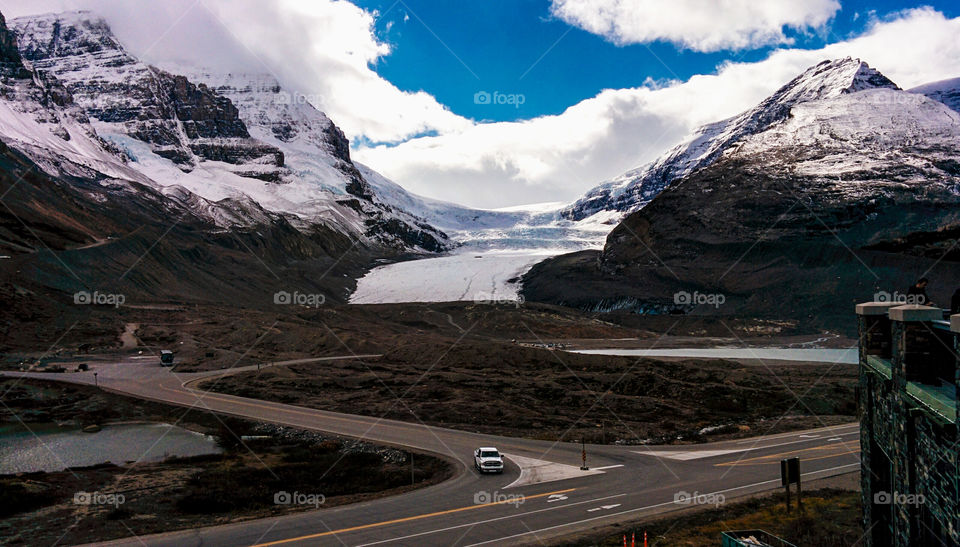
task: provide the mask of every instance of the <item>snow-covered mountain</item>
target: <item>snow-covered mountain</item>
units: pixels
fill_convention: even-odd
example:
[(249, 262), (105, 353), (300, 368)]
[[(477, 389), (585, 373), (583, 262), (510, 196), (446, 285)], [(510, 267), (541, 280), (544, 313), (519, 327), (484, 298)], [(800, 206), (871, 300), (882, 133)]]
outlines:
[[(529, 300), (571, 305), (596, 311), (629, 310), (641, 313), (719, 313), (817, 322), (819, 327), (846, 328), (852, 303), (869, 299), (878, 291), (899, 292), (922, 275), (941, 280), (932, 299), (947, 302), (954, 287), (944, 281), (960, 276), (960, 254), (955, 252), (960, 228), (960, 113), (925, 93), (905, 92), (861, 61), (846, 59), (818, 64), (751, 111), (701, 130), (702, 142), (689, 141), (645, 171), (649, 176), (630, 183), (632, 192), (661, 183), (653, 198), (623, 202), (639, 209), (631, 213), (608, 235), (603, 251), (568, 254), (537, 264), (523, 279), (523, 295)], [(723, 294), (726, 303), (709, 309), (674, 295)]]
[[(71, 159), (115, 177), (132, 178), (197, 206), (198, 214), (208, 210), (218, 225), (257, 223), (246, 214), (257, 207), (284, 216), (296, 228), (307, 231), (316, 224), (331, 228), (371, 244), (401, 251), (438, 252), (452, 246), (447, 235), (423, 218), (410, 213), (377, 192), (351, 160), (347, 138), (327, 116), (283, 86), (273, 78), (259, 74), (220, 74), (194, 69), (179, 71), (149, 66), (129, 54), (113, 35), (107, 23), (93, 14), (81, 11), (17, 18), (10, 22), (22, 60), (37, 74), (63, 87), (90, 143), (82, 149), (50, 139), (47, 131), (26, 130), (38, 116), (8, 116), (0, 121), (0, 137), (28, 150), (40, 165), (50, 164), (61, 154), (69, 152)], [(25, 109), (15, 101), (0, 105), (7, 112)]]
[(932, 99), (943, 103), (954, 110), (960, 111), (960, 77), (938, 81), (926, 84), (910, 89), (910, 93), (916, 93), (924, 95)]
[[(502, 288), (538, 259), (564, 252), (598, 247), (613, 224), (605, 213), (580, 222), (559, 217), (560, 203), (498, 210), (479, 210), (414, 195), (370, 168), (351, 160), (349, 142), (340, 129), (303, 94), (288, 88), (259, 66), (231, 73), (176, 62), (154, 67), (133, 56), (114, 36), (106, 20), (84, 11), (16, 18), (0, 33), (4, 54), (0, 67), (10, 65), (0, 100), (0, 141), (20, 152), (58, 181), (107, 179), (124, 194), (115, 196), (132, 208), (161, 196), (166, 200), (161, 209), (172, 218), (190, 218), (183, 224), (225, 233), (281, 234), (282, 241), (258, 241), (258, 247), (292, 247), (291, 256), (277, 255), (277, 260), (294, 261), (327, 253), (332, 259), (347, 251), (361, 251), (355, 259), (338, 262), (352, 278), (363, 260), (389, 262), (403, 256), (455, 251), (438, 262), (440, 269), (452, 270), (453, 286), (428, 291), (428, 298), (474, 298), (467, 290), (482, 278)], [(423, 289), (423, 272), (402, 279), (393, 270), (410, 266), (391, 265), (378, 268), (375, 284), (407, 283), (395, 293), (409, 293), (407, 286)], [(88, 239), (99, 241), (107, 236), (87, 226)], [(287, 232), (290, 227), (312, 242), (303, 242)], [(491, 259), (481, 263), (473, 257), (488, 253)], [(111, 226), (109, 234), (122, 234), (121, 228)]]
[(841, 60), (825, 61), (808, 69), (755, 107), (734, 117), (702, 126), (674, 148), (653, 162), (599, 185), (562, 212), (563, 217), (579, 220), (595, 214), (600, 211), (633, 212), (647, 204), (669, 184), (715, 161), (726, 150), (749, 136), (758, 134), (777, 123), (787, 119), (795, 105), (875, 88), (899, 89), (894, 83), (859, 59), (846, 58)]

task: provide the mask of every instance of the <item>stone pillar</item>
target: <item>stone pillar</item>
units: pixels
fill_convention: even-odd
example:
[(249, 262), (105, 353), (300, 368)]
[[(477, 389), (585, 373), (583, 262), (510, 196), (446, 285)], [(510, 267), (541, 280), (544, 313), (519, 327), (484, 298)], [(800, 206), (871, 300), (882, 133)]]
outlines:
[[(890, 308), (889, 315), (893, 330), (892, 347), (892, 368), (893, 398), (891, 422), (892, 429), (892, 496), (917, 494), (912, 462), (916, 461), (917, 432), (910, 414), (911, 405), (906, 399), (906, 383), (921, 378), (925, 365), (931, 365), (931, 350), (933, 346), (931, 321), (942, 320), (942, 311), (935, 307), (915, 305), (905, 305)], [(918, 534), (918, 511), (916, 507), (894, 504), (892, 508), (893, 524), (893, 546), (898, 547), (909, 547), (911, 538)]]
[[(955, 371), (954, 380), (959, 393), (960, 391), (960, 356), (960, 330), (960, 314), (956, 314), (950, 316), (950, 326), (951, 330), (954, 334), (954, 345)], [(960, 397), (957, 397), (957, 416), (960, 417)]]
[(869, 302), (856, 305), (856, 312), (858, 316), (861, 362), (864, 354), (874, 355), (889, 358), (892, 350), (892, 335), (888, 313), (891, 308), (900, 307), (899, 303), (883, 302)]
[[(861, 498), (863, 526), (864, 530), (872, 530), (874, 519), (872, 508), (875, 493), (883, 488), (875, 485), (874, 475), (872, 474), (871, 449), (877, 429), (889, 427), (889, 421), (877, 419), (877, 415), (882, 412), (882, 408), (877, 408), (875, 401), (880, 394), (873, 392), (880, 386), (878, 380), (865, 370), (867, 355), (874, 355), (889, 360), (892, 349), (892, 331), (888, 313), (889, 309), (900, 304), (885, 302), (868, 302), (856, 305), (855, 309), (858, 320), (859, 344), (858, 411), (860, 422), (861, 468)], [(863, 539), (864, 547), (874, 546), (873, 534), (867, 534)]]

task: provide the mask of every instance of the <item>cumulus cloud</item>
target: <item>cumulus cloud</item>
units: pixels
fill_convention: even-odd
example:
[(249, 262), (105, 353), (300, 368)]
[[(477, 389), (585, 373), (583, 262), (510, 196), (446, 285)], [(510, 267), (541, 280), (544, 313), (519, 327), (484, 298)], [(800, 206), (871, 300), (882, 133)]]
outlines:
[(671, 42), (681, 47), (698, 51), (738, 50), (768, 45), (792, 43), (783, 30), (788, 27), (801, 31), (823, 27), (840, 8), (839, 0), (808, 0), (801, 2), (794, 0), (706, 0), (672, 0), (668, 3), (657, 0), (552, 0), (551, 11), (555, 16), (571, 24), (621, 45), (659, 41)]
[(732, 116), (753, 106), (807, 68), (823, 60), (852, 56), (866, 61), (904, 88), (960, 75), (960, 18), (948, 19), (930, 8), (902, 12), (875, 23), (862, 35), (815, 50), (790, 48), (776, 50), (759, 62), (722, 64), (714, 74), (698, 75), (673, 85), (607, 90), (558, 114), (520, 122), (478, 124), (457, 133), (414, 139), (394, 147), (380, 146), (359, 149), (355, 156), (414, 192), (477, 206), (497, 206), (536, 201), (571, 201), (596, 184), (654, 159), (699, 125)]
[(370, 140), (392, 142), (428, 132), (449, 132), (466, 128), (471, 122), (456, 115), (426, 92), (405, 92), (379, 76), (372, 68), (382, 56), (389, 55), (390, 47), (378, 41), (374, 31), (375, 15), (345, 0), (285, 0), (269, 3), (252, 0), (208, 0), (206, 4), (243, 44), (280, 75), (281, 79), (315, 98), (314, 103), (323, 110), (351, 137), (362, 136)]
[(250, 0), (168, 0), (150, 3), (121, 0), (6, 0), (1, 10), (7, 17), (79, 9), (89, 9), (106, 18), (114, 32), (129, 51), (148, 62), (173, 69), (178, 62), (222, 70), (273, 73), (286, 85), (310, 98), (311, 102), (323, 110), (352, 138), (362, 136), (374, 142), (395, 142), (423, 133), (458, 131), (470, 125), (469, 121), (453, 113), (427, 93), (403, 91), (378, 75), (372, 67), (392, 50), (389, 45), (378, 40), (374, 28), (376, 14), (366, 11), (346, 0), (280, 0), (273, 2)]

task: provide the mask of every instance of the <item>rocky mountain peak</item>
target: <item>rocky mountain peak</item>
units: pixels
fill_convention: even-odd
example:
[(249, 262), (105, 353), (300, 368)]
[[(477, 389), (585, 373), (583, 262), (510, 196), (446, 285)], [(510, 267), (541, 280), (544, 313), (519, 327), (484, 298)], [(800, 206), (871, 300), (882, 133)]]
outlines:
[(236, 165), (235, 174), (271, 182), (279, 180), (284, 172), (284, 157), (280, 149), (251, 138), (237, 108), (230, 100), (204, 85), (191, 82), (188, 78), (148, 66), (126, 52), (105, 20), (89, 12), (79, 11), (60, 14), (23, 17), (10, 22), (18, 37), (20, 52), (39, 74), (57, 78), (89, 117), (113, 126), (112, 132), (129, 136), (150, 145), (152, 152), (174, 162), (184, 171), (191, 171), (206, 159)]
[(7, 24), (1, 12), (0, 15), (0, 75), (15, 77), (29, 77), (30, 72), (24, 67), (21, 55), (19, 53), (17, 41), (15, 34), (8, 29)]
[(45, 59), (115, 51), (125, 53), (124, 49), (114, 36), (111, 29), (105, 20), (88, 11), (74, 11), (69, 12), (22, 17), (15, 19), (20, 41), (19, 48), (22, 55), (28, 60)]
[(899, 90), (898, 86), (881, 73), (860, 60), (848, 57), (843, 59), (826, 60), (809, 68), (751, 109), (731, 118), (700, 127), (683, 142), (653, 162), (596, 187), (561, 213), (567, 219), (580, 220), (602, 211), (633, 212), (644, 206), (672, 182), (714, 162), (732, 145), (788, 119), (793, 108), (801, 104), (833, 98), (860, 91), (883, 88)]
[(774, 103), (789, 105), (838, 96), (842, 94), (878, 88), (900, 89), (896, 84), (861, 60), (848, 57), (843, 59), (833, 60), (826, 60), (811, 67), (782, 87), (758, 107)]
[[(152, 67), (125, 50), (105, 20), (87, 11), (16, 18), (10, 21), (10, 44), (15, 44), (25, 64), (48, 97), (38, 97), (31, 109), (32, 118), (59, 119), (61, 110), (47, 105), (67, 105), (85, 120), (75, 127), (95, 132), (99, 148), (111, 148), (98, 160), (111, 165), (119, 161), (125, 174), (160, 189), (178, 186), (197, 196), (192, 207), (219, 226), (261, 224), (266, 221), (245, 204), (252, 204), (291, 223), (292, 228), (310, 233), (318, 229), (335, 231), (382, 249), (432, 252), (446, 249), (448, 236), (382, 198), (351, 160), (348, 139), (330, 119), (312, 105), (305, 94), (285, 90), (272, 76), (244, 71), (224, 73), (176, 63)], [(41, 144), (39, 154), (45, 162), (60, 151), (48, 148), (45, 133), (27, 135)], [(70, 137), (68, 130), (59, 126), (50, 130), (65, 141)], [(74, 157), (70, 161), (81, 162), (88, 158)], [(20, 88), (31, 87), (20, 81)]]

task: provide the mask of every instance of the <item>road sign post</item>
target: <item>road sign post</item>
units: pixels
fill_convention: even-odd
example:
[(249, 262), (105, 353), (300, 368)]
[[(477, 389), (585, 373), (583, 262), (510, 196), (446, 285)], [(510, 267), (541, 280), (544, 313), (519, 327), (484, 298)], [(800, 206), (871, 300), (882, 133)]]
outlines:
[(798, 510), (802, 510), (799, 457), (793, 457), (781, 460), (781, 480), (786, 492), (786, 511), (789, 515), (790, 509), (790, 483), (797, 483), (797, 502)]
[(791, 502), (790, 497), (789, 476), (787, 476), (787, 481), (784, 486), (785, 488), (786, 496), (785, 500), (786, 506), (786, 513), (789, 514), (790, 510)]
[(797, 492), (797, 504), (798, 512), (803, 512), (802, 499), (801, 479), (799, 471), (799, 458), (798, 461), (798, 467), (796, 476)]
[(588, 470), (589, 468), (587, 467), (586, 458), (585, 440), (582, 438), (581, 442), (582, 444), (582, 465), (580, 469), (583, 470)]

